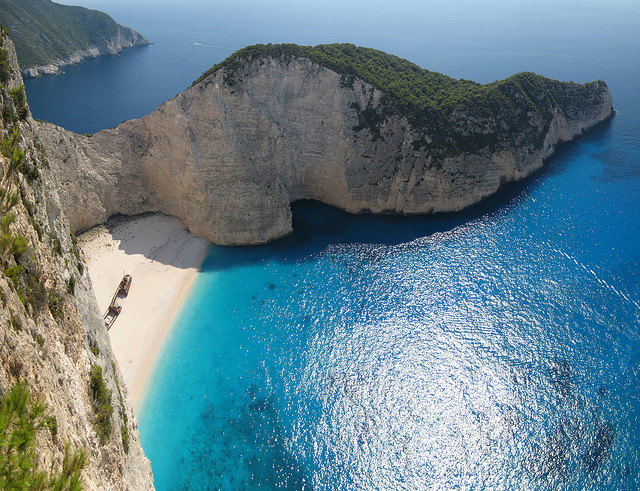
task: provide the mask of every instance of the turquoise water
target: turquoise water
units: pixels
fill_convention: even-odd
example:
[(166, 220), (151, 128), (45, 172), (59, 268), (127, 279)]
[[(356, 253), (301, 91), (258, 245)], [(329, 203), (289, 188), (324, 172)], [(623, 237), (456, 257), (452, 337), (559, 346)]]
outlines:
[(640, 434), (637, 423), (640, 412), (640, 221), (640, 168), (626, 165), (640, 157), (637, 148), (612, 142), (616, 122), (599, 129), (577, 144), (566, 145), (543, 173), (461, 216), (400, 219), (356, 217), (311, 202), (295, 205), (295, 235), (268, 246), (243, 249), (212, 247), (195, 288), (158, 363), (151, 392), (139, 417), (143, 444), (152, 461), (158, 489), (636, 489), (640, 487)]
[[(186, 2), (177, 10), (162, 2), (91, 1), (85, 4), (109, 11), (121, 22), (137, 28), (158, 44), (120, 57), (71, 68), (61, 77), (30, 82), (26, 89), (35, 115), (44, 119), (67, 118), (72, 129), (89, 132), (150, 111), (233, 50), (251, 42), (290, 41), (305, 43), (348, 41), (383, 49), (447, 74), (487, 82), (525, 69), (567, 80), (605, 79), (612, 90), (617, 117), (577, 141), (563, 146), (542, 172), (459, 215), (404, 218), (353, 216), (313, 202), (294, 203), (294, 235), (266, 246), (247, 248), (211, 247), (195, 286), (159, 358), (148, 395), (139, 413), (142, 443), (151, 461), (158, 489), (307, 489), (330, 490), (504, 489), (640, 489), (640, 101), (640, 3), (622, 0), (610, 2), (436, 2), (210, 3)], [(59, 100), (66, 93), (96, 104), (92, 111), (74, 110)], [(102, 83), (111, 88), (108, 96), (90, 95)]]

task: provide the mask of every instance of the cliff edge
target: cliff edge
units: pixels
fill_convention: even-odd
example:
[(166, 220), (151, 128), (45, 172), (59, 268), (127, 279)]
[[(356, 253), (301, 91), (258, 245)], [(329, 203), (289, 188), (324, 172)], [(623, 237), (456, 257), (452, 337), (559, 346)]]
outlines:
[(90, 137), (75, 135), (51, 124), (39, 123), (39, 131), (56, 158), (52, 170), (73, 230), (86, 229), (117, 213), (134, 214), (157, 210), (180, 218), (192, 232), (224, 245), (264, 243), (292, 232), (290, 202), (311, 198), (353, 212), (416, 214), (459, 211), (496, 192), (504, 183), (524, 178), (541, 167), (559, 142), (570, 140), (613, 114), (611, 93), (604, 81), (581, 84), (554, 81), (531, 73), (517, 74), (505, 80), (483, 85), (430, 72), (384, 52), (347, 45), (322, 45), (314, 48), (289, 45), (262, 45), (245, 48), (204, 74), (193, 86), (141, 119), (128, 121)]
[(153, 490), (151, 467), (142, 450), (136, 421), (122, 377), (115, 362), (107, 332), (104, 328), (82, 255), (69, 228), (65, 209), (49, 170), (53, 162), (37, 133), (28, 106), (13, 44), (4, 32), (0, 36), (0, 199), (0, 262), (2, 266), (0, 277), (0, 395), (3, 399), (3, 417), (6, 402), (15, 387), (26, 386), (31, 396), (46, 405), (46, 420), (35, 428), (35, 454), (21, 463), (29, 471), (12, 472), (20, 450), (8, 450), (7, 434), (18, 425), (16, 416), (3, 419), (2, 474), (0, 481), (13, 489), (68, 489), (68, 485), (34, 484), (36, 473), (30, 470), (34, 462), (42, 472), (60, 472), (68, 450), (86, 458), (86, 464), (80, 473), (84, 490)]

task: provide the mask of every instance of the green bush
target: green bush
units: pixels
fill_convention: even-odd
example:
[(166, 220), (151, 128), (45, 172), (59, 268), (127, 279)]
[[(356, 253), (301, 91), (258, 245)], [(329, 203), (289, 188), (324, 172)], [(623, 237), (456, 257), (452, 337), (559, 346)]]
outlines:
[(84, 270), (84, 266), (83, 266), (79, 248), (78, 245), (77, 237), (72, 233), (69, 235), (71, 236), (72, 246), (71, 250), (77, 261), (77, 265), (79, 273), (82, 275)]
[(52, 437), (56, 437), (58, 433), (58, 426), (57, 419), (53, 416), (49, 416), (45, 418), (44, 425), (45, 426), (49, 429), (52, 436)]
[(62, 256), (62, 247), (60, 239), (54, 234), (51, 234), (50, 239), (51, 237), (52, 252), (57, 255)]
[(113, 408), (111, 404), (111, 391), (107, 388), (102, 375), (102, 368), (98, 365), (92, 365), (90, 371), (89, 395), (90, 395), (95, 416), (94, 425), (101, 444), (107, 443), (111, 435), (112, 427), (112, 421), (111, 416), (113, 412)]
[(52, 469), (48, 472), (40, 470), (36, 464), (36, 434), (41, 429), (48, 428), (53, 436), (57, 435), (57, 422), (54, 417), (46, 415), (46, 406), (37, 400), (32, 400), (28, 387), (24, 384), (18, 384), (0, 399), (0, 490), (61, 490), (78, 491), (82, 489), (83, 485), (80, 473), (87, 463), (86, 455), (82, 450), (73, 452), (66, 445), (62, 466), (59, 472)]
[(62, 307), (63, 299), (58, 293), (53, 290), (48, 292), (48, 307), (50, 311), (54, 318), (61, 319), (63, 314)]
[(26, 95), (24, 87), (24, 85), (21, 85), (10, 90), (10, 94), (15, 104), (19, 105), (27, 103), (26, 102)]
[(127, 425), (123, 423), (121, 426), (121, 431), (123, 447), (125, 453), (128, 453), (129, 449), (129, 438)]
[(20, 276), (24, 273), (25, 269), (22, 265), (18, 265), (11, 267), (4, 270), (5, 275), (11, 282), (15, 289), (19, 289), (19, 280)]
[(31, 165), (29, 169), (26, 170), (24, 174), (29, 184), (38, 179), (40, 177), (40, 173), (38, 169), (35, 165)]
[(26, 238), (22, 236), (15, 236), (10, 230), (10, 226), (14, 222), (16, 217), (11, 212), (0, 219), (0, 259), (4, 264), (10, 255), (14, 255), (19, 256), (26, 251), (28, 244)]
[(67, 282), (67, 293), (71, 295), (73, 295), (75, 290), (75, 279), (72, 275)]
[(24, 120), (28, 115), (28, 111), (27, 100), (24, 85), (11, 89), (10, 94), (14, 102), (16, 109), (17, 114), (20, 120)]
[(16, 331), (22, 331), (23, 327), (21, 322), (18, 316), (13, 313), (12, 313), (10, 317), (10, 321), (9, 322), (11, 327)]
[(31, 306), (35, 312), (43, 310), (48, 304), (48, 294), (46, 289), (41, 280), (42, 276), (38, 270), (34, 267), (25, 270), (25, 274), (21, 277), (24, 284), (24, 294), (23, 292), (24, 303)]
[(11, 74), (11, 68), (9, 62), (8, 55), (8, 51), (3, 48), (0, 51), (0, 83), (5, 84), (9, 81)]
[(17, 118), (11, 107), (8, 105), (4, 105), (3, 107), (2, 114), (2, 118), (5, 124), (5, 126), (7, 126), (13, 123), (17, 120)]

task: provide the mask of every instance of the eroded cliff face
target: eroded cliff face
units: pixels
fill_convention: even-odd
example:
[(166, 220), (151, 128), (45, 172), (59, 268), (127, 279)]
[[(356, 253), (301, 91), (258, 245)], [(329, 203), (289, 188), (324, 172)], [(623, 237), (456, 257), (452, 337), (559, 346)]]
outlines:
[[(301, 199), (314, 199), (354, 213), (364, 212), (413, 214), (458, 211), (496, 192), (503, 183), (523, 178), (541, 167), (558, 142), (567, 141), (612, 115), (612, 97), (604, 82), (567, 87), (560, 104), (552, 100), (548, 116), (534, 112), (524, 114), (527, 130), (491, 147), (447, 157), (436, 157), (429, 151), (430, 128), (415, 129), (404, 116), (384, 114), (383, 93), (358, 79), (345, 83), (344, 77), (305, 58), (258, 58), (230, 74), (221, 69), (158, 108), (154, 113), (88, 137), (76, 135), (48, 123), (38, 123), (38, 131), (52, 152), (52, 172), (73, 231), (104, 222), (110, 215), (159, 211), (179, 217), (192, 232), (224, 245), (264, 243), (292, 232), (290, 202)], [(501, 117), (469, 114), (462, 109), (449, 114), (449, 126), (460, 135), (501, 134)], [(376, 115), (374, 124), (366, 112)]]
[(140, 46), (144, 46), (149, 44), (148, 40), (138, 32), (126, 26), (118, 25), (116, 35), (108, 39), (96, 39), (93, 46), (89, 48), (77, 51), (67, 58), (56, 60), (50, 64), (31, 67), (22, 69), (22, 75), (26, 78), (35, 78), (44, 75), (57, 75), (62, 67), (66, 66), (81, 63), (82, 61), (100, 56), (114, 56), (120, 53), (125, 49)]
[[(3, 229), (0, 256), (4, 270), (0, 277), (0, 392), (5, 393), (16, 383), (25, 382), (32, 395), (46, 403), (48, 414), (55, 418), (55, 430), (42, 429), (37, 432), (37, 454), (41, 470), (59, 466), (63, 459), (65, 443), (75, 450), (83, 449), (89, 462), (82, 474), (86, 490), (153, 490), (151, 467), (141, 448), (136, 422), (123, 380), (118, 370), (82, 258), (69, 229), (64, 201), (60, 197), (49, 171), (52, 161), (38, 136), (27, 106), (15, 95), (22, 83), (13, 45), (4, 35), (0, 43), (9, 53), (10, 78), (0, 84), (0, 104), (4, 109), (0, 123), (2, 188), (18, 196), (17, 204), (7, 211), (5, 205), (0, 206), (0, 215), (14, 214), (15, 222), (8, 227), (10, 237), (25, 237), (28, 248), (20, 253), (13, 253), (5, 247), (7, 235)], [(100, 366), (113, 412), (109, 418), (109, 432), (101, 439), (97, 431), (97, 415), (90, 391), (91, 366)], [(15, 144), (24, 154), (24, 158), (9, 179), (9, 167), (13, 158), (4, 143), (18, 134)]]

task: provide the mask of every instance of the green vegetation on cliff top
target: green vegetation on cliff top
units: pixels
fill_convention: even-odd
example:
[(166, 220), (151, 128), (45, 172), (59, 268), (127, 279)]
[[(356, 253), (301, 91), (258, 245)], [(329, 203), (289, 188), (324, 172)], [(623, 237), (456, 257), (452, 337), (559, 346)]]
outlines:
[[(550, 123), (554, 106), (570, 113), (576, 109), (576, 98), (589, 93), (594, 100), (601, 97), (606, 85), (599, 81), (582, 85), (571, 82), (561, 82), (528, 72), (519, 73), (504, 80), (483, 84), (463, 79), (458, 80), (439, 73), (424, 69), (411, 62), (375, 49), (360, 47), (350, 44), (334, 44), (311, 46), (301, 46), (292, 44), (251, 45), (240, 50), (208, 70), (193, 83), (197, 84), (220, 70), (224, 70), (224, 81), (230, 86), (242, 81), (242, 69), (254, 60), (269, 57), (277, 59), (296, 57), (305, 58), (342, 75), (342, 84), (352, 85), (356, 78), (371, 84), (387, 96), (382, 105), (382, 114), (371, 108), (360, 108), (360, 127), (367, 127), (375, 134), (385, 115), (396, 113), (406, 116), (415, 128), (427, 128), (429, 135), (437, 141), (437, 146), (446, 153), (470, 150), (487, 145), (496, 146), (501, 138), (531, 129), (530, 114), (536, 113), (542, 116), (543, 125)], [(459, 127), (455, 113), (459, 109), (461, 114), (472, 115), (493, 123), (497, 127), (483, 129)]]
[(81, 7), (57, 4), (49, 0), (1, 0), (0, 5), (0, 22), (7, 27), (15, 45), (21, 69), (48, 64), (56, 60), (67, 59), (74, 53), (108, 41), (117, 34), (118, 24), (106, 13)]
[(249, 46), (240, 50), (207, 71), (193, 83), (198, 83), (211, 74), (223, 68), (233, 70), (240, 68), (248, 61), (267, 56), (278, 58), (284, 56), (306, 58), (324, 67), (343, 75), (345, 82), (352, 83), (351, 77), (356, 77), (375, 86), (404, 105), (420, 110), (432, 110), (447, 105), (453, 98), (474, 93), (480, 90), (483, 85), (467, 80), (457, 80), (439, 73), (426, 70), (406, 60), (375, 49), (360, 47), (350, 44), (334, 44), (311, 46), (303, 46), (292, 44), (270, 44)]

